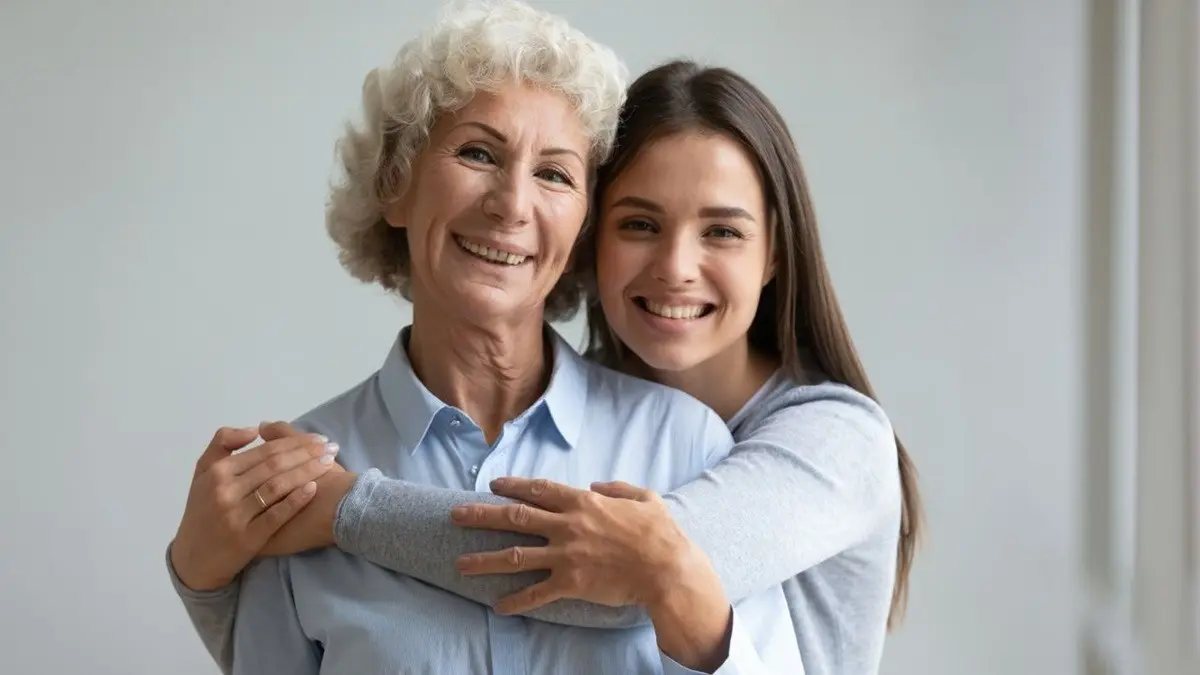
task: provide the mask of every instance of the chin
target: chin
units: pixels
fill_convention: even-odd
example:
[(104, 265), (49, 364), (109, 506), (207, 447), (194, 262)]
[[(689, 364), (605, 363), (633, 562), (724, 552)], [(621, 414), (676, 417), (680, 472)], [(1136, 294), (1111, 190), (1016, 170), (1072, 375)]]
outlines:
[(665, 373), (677, 373), (689, 370), (702, 362), (691, 350), (664, 348), (660, 345), (656, 345), (647, 349), (641, 350), (633, 350), (636, 355), (652, 370)]
[(532, 307), (541, 306), (523, 297), (517, 297), (504, 289), (472, 284), (470, 288), (464, 288), (454, 294), (454, 298), (448, 301), (449, 309), (465, 317), (473, 323), (479, 324), (498, 323), (506, 323), (530, 315)]

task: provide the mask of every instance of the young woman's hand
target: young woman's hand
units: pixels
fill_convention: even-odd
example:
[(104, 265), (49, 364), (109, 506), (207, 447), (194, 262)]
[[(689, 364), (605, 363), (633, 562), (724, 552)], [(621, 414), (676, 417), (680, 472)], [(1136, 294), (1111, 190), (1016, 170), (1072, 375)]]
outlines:
[(259, 438), (259, 428), (219, 429), (197, 463), (182, 520), (171, 546), (171, 562), (182, 584), (194, 590), (212, 590), (230, 583), (278, 530), (312, 500), (318, 487), (315, 481), (333, 468), (337, 446), (318, 434), (301, 434), (270, 440), (244, 452), (232, 454)]
[(589, 492), (546, 480), (509, 477), (495, 480), (491, 485), (493, 492), (525, 503), (506, 505), (474, 504), (455, 508), (451, 515), (453, 523), (468, 527), (512, 531), (537, 535), (548, 540), (545, 546), (515, 547), (499, 551), (468, 554), (458, 558), (457, 569), (467, 575), (509, 573), (540, 569), (549, 571), (551, 577), (501, 600), (494, 609), (502, 614), (523, 613), (562, 598), (574, 598), (610, 606), (653, 604), (696, 566), (708, 563), (676, 524), (658, 494), (623, 482), (595, 483)]
[[(317, 479), (317, 490), (311, 501), (274, 533), (258, 553), (258, 556), (283, 556), (335, 545), (333, 533), (337, 509), (343, 497), (353, 485), (359, 474), (348, 472), (335, 462), (326, 474)], [(303, 434), (283, 421), (260, 426), (260, 436), (267, 441)]]
[(510, 573), (536, 569), (549, 570), (549, 578), (500, 600), (494, 610), (507, 614), (524, 613), (565, 597), (611, 606), (644, 605), (653, 623), (659, 648), (678, 663), (695, 670), (711, 673), (725, 661), (729, 648), (733, 609), (709, 560), (676, 525), (665, 504), (656, 493), (621, 482), (595, 483), (590, 492), (542, 479), (504, 478), (491, 482), (493, 493), (526, 502), (512, 505), (466, 505), (452, 510), (452, 521), (463, 526), (519, 532), (541, 536), (548, 541), (545, 546), (515, 547), (500, 551), (461, 555), (456, 566), (464, 575)]

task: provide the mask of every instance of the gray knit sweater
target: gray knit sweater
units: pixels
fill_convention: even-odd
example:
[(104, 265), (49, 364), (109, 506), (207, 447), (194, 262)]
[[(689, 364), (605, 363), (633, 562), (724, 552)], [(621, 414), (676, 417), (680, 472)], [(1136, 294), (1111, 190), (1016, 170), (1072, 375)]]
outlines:
[[(710, 558), (732, 601), (782, 582), (807, 675), (866, 675), (878, 672), (894, 580), (901, 500), (896, 447), (890, 422), (877, 404), (848, 387), (834, 383), (798, 384), (776, 373), (729, 423), (736, 443), (729, 456), (696, 480), (664, 496), (677, 523)], [(449, 509), (458, 504), (479, 502), (502, 503), (508, 500), (491, 495), (395, 481), (372, 471), (362, 475), (340, 505), (334, 535), (340, 549), (486, 605), (545, 577), (543, 572), (465, 577), (455, 571), (453, 562), (462, 553), (538, 543), (530, 536), (455, 527), (449, 523)], [(205, 646), (225, 673), (232, 671), (232, 627), (237, 610), (238, 581), (216, 591), (198, 592), (185, 588), (171, 569), (171, 578)], [(649, 621), (640, 607), (610, 608), (577, 601), (559, 601), (528, 614), (543, 621), (604, 629), (625, 627)]]

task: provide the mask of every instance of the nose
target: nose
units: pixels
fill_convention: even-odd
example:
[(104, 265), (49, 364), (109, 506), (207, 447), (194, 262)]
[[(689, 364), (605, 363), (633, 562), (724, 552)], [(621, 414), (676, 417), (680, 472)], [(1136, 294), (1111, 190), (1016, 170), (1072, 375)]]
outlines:
[(534, 186), (532, 184), (532, 179), (517, 171), (505, 171), (497, 174), (496, 182), (485, 197), (483, 204), (484, 213), (500, 227), (519, 227), (530, 222), (531, 216)]
[(700, 244), (691, 237), (677, 236), (663, 239), (656, 253), (652, 272), (655, 279), (669, 286), (680, 286), (692, 283), (698, 279), (701, 253)]

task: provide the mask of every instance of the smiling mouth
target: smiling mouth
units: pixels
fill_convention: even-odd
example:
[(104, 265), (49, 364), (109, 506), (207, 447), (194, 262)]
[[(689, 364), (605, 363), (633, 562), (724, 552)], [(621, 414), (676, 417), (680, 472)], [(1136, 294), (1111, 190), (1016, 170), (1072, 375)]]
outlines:
[(520, 255), (491, 248), (473, 243), (455, 234), (453, 239), (461, 249), (484, 261), (501, 266), (518, 266), (529, 260), (531, 256)]
[(705, 317), (715, 311), (715, 305), (710, 304), (692, 305), (667, 305), (651, 301), (643, 297), (636, 297), (632, 299), (640, 309), (658, 317), (676, 320), (693, 320)]

